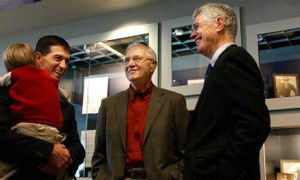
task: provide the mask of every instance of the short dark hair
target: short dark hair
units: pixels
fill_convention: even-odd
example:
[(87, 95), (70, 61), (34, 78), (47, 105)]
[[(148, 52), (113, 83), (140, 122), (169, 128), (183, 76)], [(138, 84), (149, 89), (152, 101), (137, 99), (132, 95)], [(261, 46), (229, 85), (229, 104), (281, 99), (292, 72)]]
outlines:
[(35, 49), (35, 52), (39, 52), (43, 55), (47, 55), (50, 51), (50, 47), (56, 45), (63, 46), (66, 51), (70, 52), (70, 47), (67, 41), (64, 39), (56, 35), (47, 35), (42, 37), (37, 41)]

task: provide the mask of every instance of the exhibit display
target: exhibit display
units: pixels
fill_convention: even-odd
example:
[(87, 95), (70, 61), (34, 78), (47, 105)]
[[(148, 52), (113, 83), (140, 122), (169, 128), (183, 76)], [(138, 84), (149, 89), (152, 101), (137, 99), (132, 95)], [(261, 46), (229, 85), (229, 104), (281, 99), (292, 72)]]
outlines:
[(298, 88), (299, 81), (298, 77), (300, 74), (300, 28), (296, 28), (294, 29), (286, 29), (278, 31), (259, 34), (257, 36), (258, 45), (259, 63), (260, 68), (264, 82), (265, 90), (265, 98), (275, 98), (297, 96), (299, 95)]
[[(262, 76), (264, 81), (266, 102), (268, 106), (269, 110), (287, 110), (300, 108), (300, 98), (298, 90), (292, 93), (288, 96), (282, 97), (276, 96), (276, 86), (275, 81), (281, 79), (278, 75), (290, 77), (293, 77), (298, 80), (294, 80), (294, 86), (299, 86), (299, 79), (298, 78), (300, 70), (300, 54), (299, 47), (300, 29), (297, 25), (300, 19), (300, 18), (291, 18), (288, 19), (260, 24), (246, 26), (246, 35), (247, 49), (257, 62), (261, 70)], [(287, 121), (283, 123), (287, 125), (292, 121)], [(277, 123), (277, 119), (273, 118), (273, 122)], [(279, 122), (282, 117), (278, 117)], [(292, 116), (296, 118), (296, 115)], [(295, 122), (291, 123), (294, 125)]]

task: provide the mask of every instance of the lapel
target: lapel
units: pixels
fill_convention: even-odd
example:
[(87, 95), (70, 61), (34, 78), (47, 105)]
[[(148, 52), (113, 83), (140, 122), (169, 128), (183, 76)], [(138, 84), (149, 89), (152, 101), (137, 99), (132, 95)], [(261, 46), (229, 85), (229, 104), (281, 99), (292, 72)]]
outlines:
[(147, 113), (145, 127), (144, 133), (143, 144), (144, 145), (148, 135), (151, 129), (151, 128), (156, 120), (158, 115), (160, 112), (162, 108), (163, 102), (164, 102), (162, 97), (163, 95), (163, 94), (158, 88), (154, 86), (152, 92), (150, 100), (149, 108)]
[(126, 122), (127, 112), (128, 94), (128, 89), (124, 91), (123, 91), (117, 99), (116, 106), (116, 113), (117, 111), (116, 117), (118, 118), (116, 118), (119, 129), (120, 136), (123, 148), (126, 150)]
[(227, 53), (232, 50), (232, 48), (238, 47), (234, 44), (229, 46), (220, 54), (220, 55), (216, 61), (214, 65), (210, 71), (210, 76), (207, 77), (205, 81), (202, 89), (198, 99), (197, 103), (195, 107), (195, 110), (198, 109), (199, 103), (200, 105), (201, 100), (205, 94), (207, 88), (207, 84), (211, 82), (208, 81), (210, 81), (214, 78), (211, 77), (216, 75), (212, 75), (215, 73), (215, 69), (219, 66), (220, 66), (219, 64), (223, 63), (223, 62), (225, 59), (226, 53)]
[[(202, 98), (205, 93), (207, 86), (207, 84), (210, 78), (208, 77), (207, 77), (204, 82), (204, 84), (199, 96), (195, 107), (194, 110), (196, 110), (200, 107), (198, 107), (200, 104)], [(210, 72), (211, 75), (213, 72)], [(210, 71), (212, 71), (211, 69)]]

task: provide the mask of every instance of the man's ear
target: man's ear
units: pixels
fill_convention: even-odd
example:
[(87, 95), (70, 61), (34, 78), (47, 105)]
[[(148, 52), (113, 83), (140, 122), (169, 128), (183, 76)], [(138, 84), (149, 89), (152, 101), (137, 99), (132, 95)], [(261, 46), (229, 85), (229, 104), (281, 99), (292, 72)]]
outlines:
[(218, 16), (215, 21), (216, 21), (216, 25), (217, 29), (218, 32), (223, 31), (225, 27), (224, 24), (225, 24), (225, 20), (224, 17), (220, 16)]
[(155, 70), (157, 66), (157, 61), (151, 61), (151, 65), (149, 66), (151, 66), (150, 71), (151, 72), (153, 73)]
[(35, 58), (36, 66), (38, 67), (42, 66), (42, 54), (39, 52), (35, 52)]

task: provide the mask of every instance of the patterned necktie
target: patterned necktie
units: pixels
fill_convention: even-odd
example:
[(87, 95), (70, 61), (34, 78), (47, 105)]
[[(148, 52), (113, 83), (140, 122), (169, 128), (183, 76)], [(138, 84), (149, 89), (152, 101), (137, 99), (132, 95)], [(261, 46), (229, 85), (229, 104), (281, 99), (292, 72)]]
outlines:
[(205, 81), (207, 79), (212, 68), (212, 66), (209, 62), (209, 64), (206, 71), (205, 76)]

